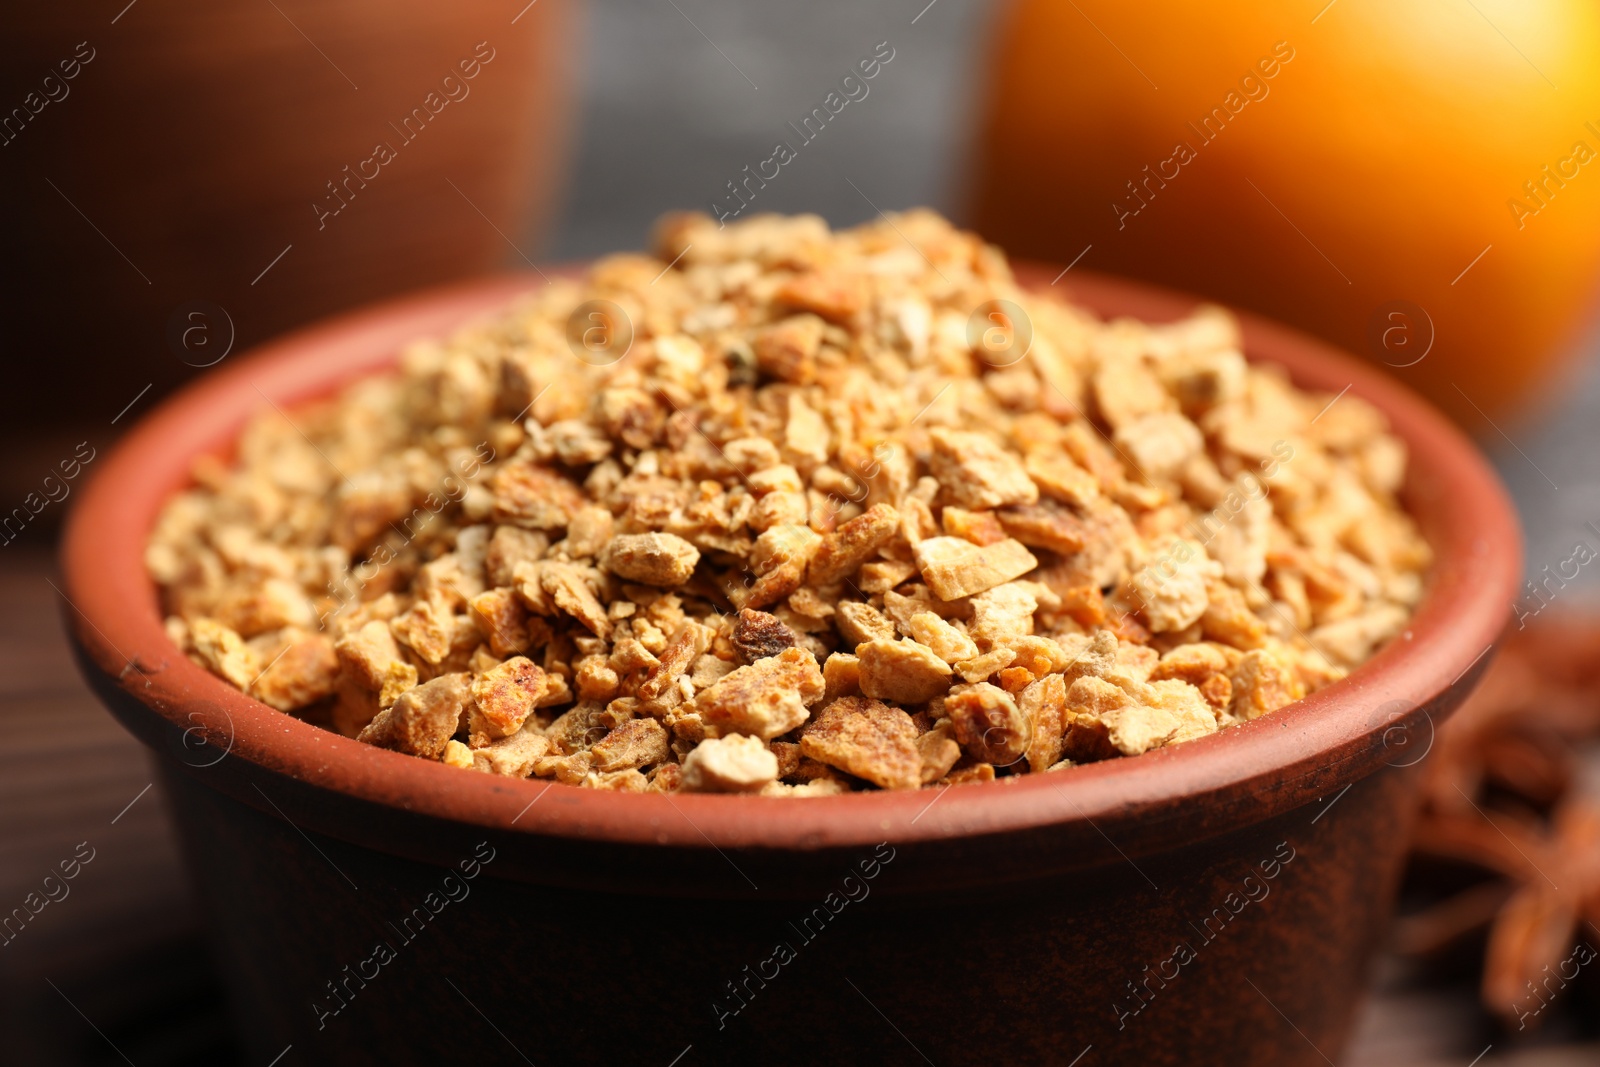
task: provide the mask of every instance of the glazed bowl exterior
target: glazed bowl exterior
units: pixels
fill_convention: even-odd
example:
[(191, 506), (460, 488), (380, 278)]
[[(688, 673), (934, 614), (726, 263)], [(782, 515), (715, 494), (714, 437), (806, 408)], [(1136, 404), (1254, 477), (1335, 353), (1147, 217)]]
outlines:
[[(100, 464), (71, 517), (62, 548), (68, 616), (85, 676), (112, 712), (152, 749), (209, 915), (254, 1062), (346, 1063), (959, 1063), (1321, 1064), (1339, 1056), (1393, 900), (1419, 772), (1436, 728), (1478, 680), (1507, 617), (1520, 574), (1520, 539), (1509, 501), (1483, 459), (1444, 419), (1395, 382), (1303, 335), (1241, 314), (1246, 356), (1283, 365), (1300, 386), (1361, 396), (1383, 411), (1412, 454), (1405, 500), (1437, 556), (1425, 598), (1405, 632), (1346, 679), (1262, 720), (1144, 756), (936, 791), (861, 793), (814, 799), (611, 793), (481, 775), (359, 744), (266, 707), (192, 663), (167, 640), (142, 551), (159, 509), (202, 453), (225, 453), (246, 419), (271, 401), (284, 409), (391, 366), (407, 340), (446, 332), (540, 283), (511, 276), (422, 293), (296, 333), (218, 368), (142, 420)], [(1102, 315), (1168, 321), (1192, 310), (1195, 299), (1075, 271), (1054, 288)], [(1056, 271), (1021, 265), (1024, 283), (1046, 289)]]

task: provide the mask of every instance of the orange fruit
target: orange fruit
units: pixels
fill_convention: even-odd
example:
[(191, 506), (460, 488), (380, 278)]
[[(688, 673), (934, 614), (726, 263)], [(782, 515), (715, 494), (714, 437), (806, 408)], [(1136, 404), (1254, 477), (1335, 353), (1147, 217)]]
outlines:
[(1548, 387), (1587, 320), (1600, 266), (1600, 8), (1579, 0), (1477, 0), (1451, 5), (1341, 0), (1286, 5), (1248, 0), (1217, 8), (1165, 0), (1133, 6), (1104, 0), (1016, 0), (1001, 18), (980, 127), (971, 215), (975, 228), (1013, 253), (1146, 278), (1266, 313), (1383, 362), (1474, 429), (1526, 405)]

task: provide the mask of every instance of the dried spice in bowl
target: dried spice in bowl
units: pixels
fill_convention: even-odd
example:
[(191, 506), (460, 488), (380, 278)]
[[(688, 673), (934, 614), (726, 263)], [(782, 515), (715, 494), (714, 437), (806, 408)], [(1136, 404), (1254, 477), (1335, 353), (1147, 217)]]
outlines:
[(989, 779), (1145, 752), (1260, 717), (1341, 676), (1402, 629), (1421, 593), (1430, 552), (1397, 501), (1406, 453), (1375, 409), (1353, 396), (1303, 393), (1275, 368), (1245, 363), (1234, 321), (1215, 308), (1166, 325), (1101, 320), (1052, 298), (1020, 289), (999, 251), (923, 211), (833, 234), (815, 217), (763, 217), (721, 228), (704, 216), (671, 216), (659, 227), (656, 255), (601, 259), (581, 280), (556, 279), (498, 318), (406, 350), (396, 374), (361, 381), (331, 400), (254, 420), (229, 463), (209, 458), (163, 512), (146, 553), (176, 642), (201, 664), (261, 700), (366, 742), (466, 769), (620, 790), (756, 792), (800, 796)]

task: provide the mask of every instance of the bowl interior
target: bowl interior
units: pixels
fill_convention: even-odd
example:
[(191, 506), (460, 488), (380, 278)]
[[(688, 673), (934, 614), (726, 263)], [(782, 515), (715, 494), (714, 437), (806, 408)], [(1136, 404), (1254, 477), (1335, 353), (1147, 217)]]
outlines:
[[(1087, 823), (1136, 853), (1178, 838), (1204, 836), (1309, 802), (1395, 759), (1393, 733), (1446, 713), (1480, 672), (1507, 616), (1520, 573), (1520, 537), (1507, 496), (1471, 443), (1426, 404), (1382, 373), (1287, 329), (1239, 312), (1248, 358), (1282, 364), (1298, 385), (1334, 393), (1346, 389), (1379, 407), (1411, 450), (1405, 500), (1437, 556), (1424, 599), (1406, 630), (1349, 677), (1258, 721), (1146, 755), (933, 792), (871, 792), (804, 800), (702, 795), (618, 794), (470, 773), (355, 742), (264, 706), (191, 662), (165, 638), (153, 584), (141, 563), (145, 541), (163, 501), (185, 484), (196, 456), (227, 451), (246, 420), (269, 403), (287, 408), (393, 364), (407, 341), (448, 331), (542, 283), (533, 275), (494, 278), (410, 296), (297, 332), (210, 372), (142, 420), (100, 465), (72, 511), (62, 550), (69, 620), (90, 671), (134, 700), (111, 703), (146, 740), (176, 730), (198, 733), (226, 756), (205, 771), (258, 808), (243, 782), (282, 775), (316, 792), (456, 823), (527, 834), (620, 843), (705, 848), (806, 849), (938, 840)], [(1168, 321), (1191, 312), (1199, 300), (1076, 270), (1053, 288), (1101, 315)], [(1019, 263), (1018, 278), (1032, 288), (1052, 289), (1053, 268)], [(319, 805), (307, 803), (297, 817), (318, 826)]]

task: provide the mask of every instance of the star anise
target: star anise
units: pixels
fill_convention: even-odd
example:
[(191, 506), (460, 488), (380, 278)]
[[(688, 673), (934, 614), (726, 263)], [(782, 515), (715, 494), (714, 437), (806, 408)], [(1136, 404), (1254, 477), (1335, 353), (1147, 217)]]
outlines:
[(1512, 635), (1478, 691), (1439, 734), (1423, 790), (1424, 798), (1413, 839), (1414, 855), (1464, 864), (1493, 876), (1401, 920), (1397, 939), (1403, 952), (1426, 955), (1487, 926), (1488, 934), (1480, 996), (1486, 1009), (1517, 1030), (1540, 1024), (1544, 1007), (1600, 950), (1600, 797), (1583, 787), (1575, 750), (1600, 738), (1600, 619), (1567, 616), (1536, 622)]

